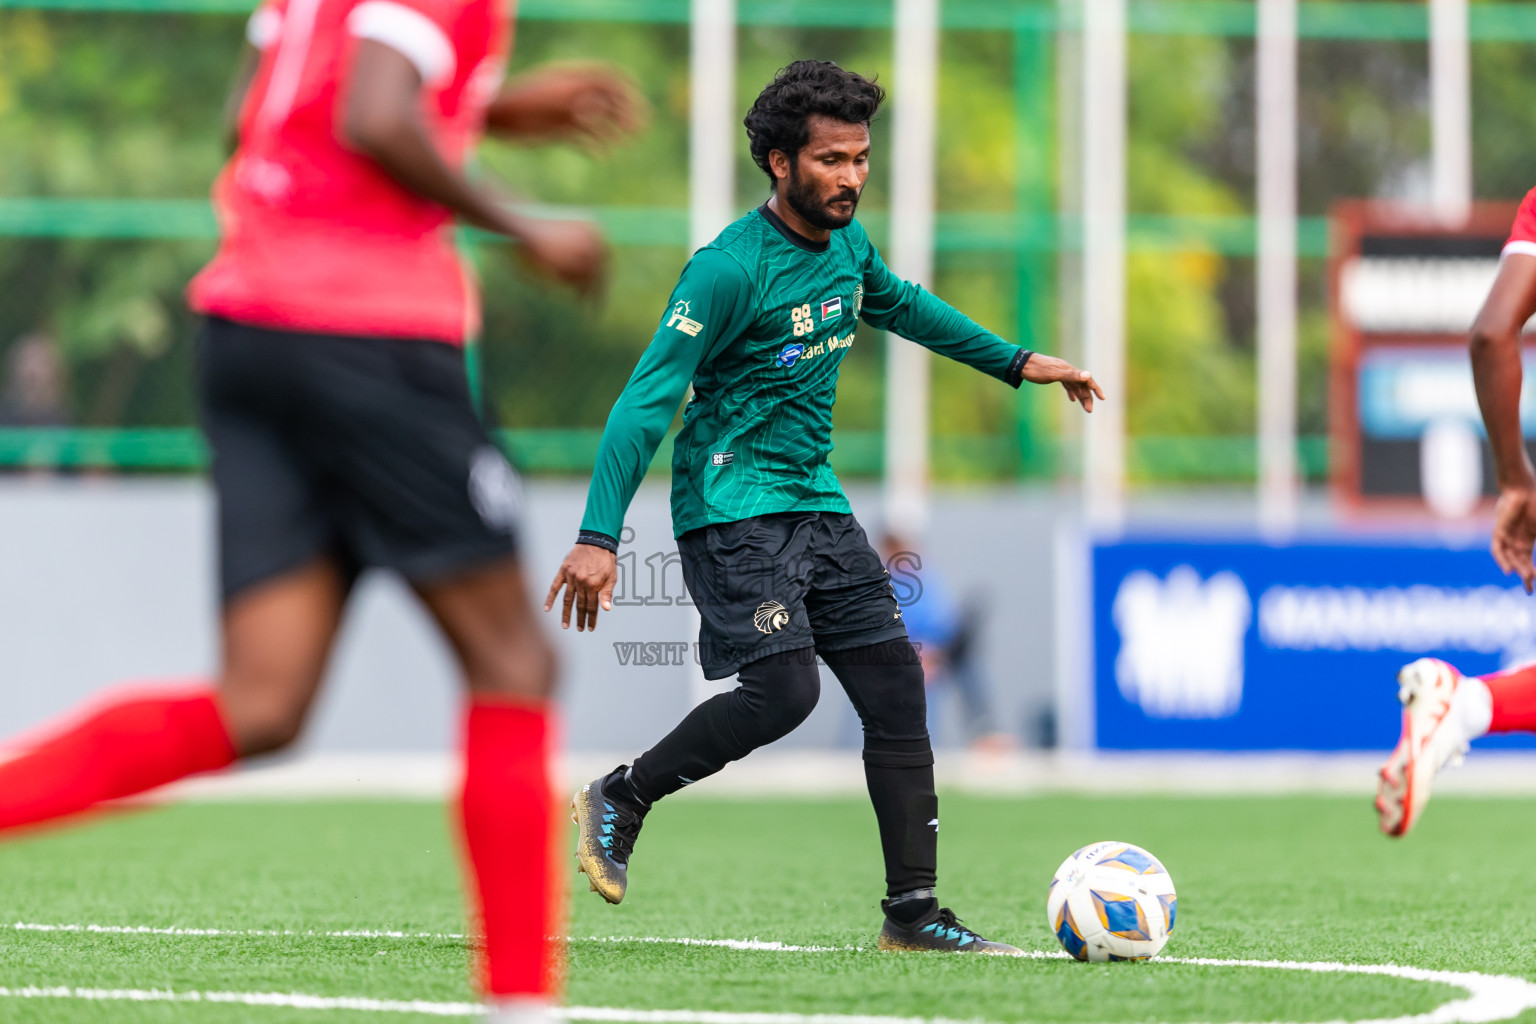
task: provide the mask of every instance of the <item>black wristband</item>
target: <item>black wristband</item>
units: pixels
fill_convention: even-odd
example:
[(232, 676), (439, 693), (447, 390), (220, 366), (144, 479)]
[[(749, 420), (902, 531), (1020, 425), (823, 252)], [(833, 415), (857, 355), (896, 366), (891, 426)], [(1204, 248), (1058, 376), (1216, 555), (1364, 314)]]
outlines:
[(617, 540), (601, 532), (585, 530), (580, 530), (576, 541), (577, 545), (588, 545), (600, 547), (616, 554), (619, 546)]
[(1032, 350), (1027, 350), (1021, 348), (1010, 363), (1006, 373), (1005, 380), (1009, 385), (1015, 388), (1020, 387), (1023, 381), (1023, 371), (1030, 357), (1034, 354)]

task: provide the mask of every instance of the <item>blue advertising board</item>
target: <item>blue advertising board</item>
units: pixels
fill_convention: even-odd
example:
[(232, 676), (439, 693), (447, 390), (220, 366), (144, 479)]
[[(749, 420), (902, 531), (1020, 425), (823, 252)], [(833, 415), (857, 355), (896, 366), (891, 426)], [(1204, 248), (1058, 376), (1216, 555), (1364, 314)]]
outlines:
[[(1095, 545), (1092, 552), (1095, 731), (1097, 747), (1110, 750), (1387, 750), (1396, 743), (1400, 719), (1395, 677), (1400, 666), (1420, 656), (1442, 657), (1468, 674), (1481, 674), (1536, 658), (1536, 599), (1526, 596), (1518, 582), (1500, 574), (1484, 548), (1452, 548), (1434, 543), (1313, 542), (1289, 544), (1129, 540)], [(1536, 747), (1531, 737), (1489, 737), (1475, 745)]]

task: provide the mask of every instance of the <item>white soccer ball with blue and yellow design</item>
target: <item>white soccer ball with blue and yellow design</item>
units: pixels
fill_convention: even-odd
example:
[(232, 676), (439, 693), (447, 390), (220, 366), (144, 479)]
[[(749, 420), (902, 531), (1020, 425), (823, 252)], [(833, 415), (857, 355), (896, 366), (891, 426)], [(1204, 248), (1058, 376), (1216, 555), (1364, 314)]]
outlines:
[(1100, 962), (1150, 959), (1163, 949), (1175, 924), (1177, 900), (1173, 882), (1164, 866), (1148, 852), (1127, 842), (1105, 841), (1080, 848), (1062, 864), (1051, 881), (1047, 904), (1048, 925), (1069, 954), (1081, 961)]

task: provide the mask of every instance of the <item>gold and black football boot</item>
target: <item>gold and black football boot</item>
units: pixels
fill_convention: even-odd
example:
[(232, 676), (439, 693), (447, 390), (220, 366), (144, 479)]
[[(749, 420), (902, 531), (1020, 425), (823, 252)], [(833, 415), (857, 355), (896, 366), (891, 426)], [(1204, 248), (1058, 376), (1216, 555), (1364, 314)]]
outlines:
[(623, 900), (627, 884), (627, 866), (644, 818), (627, 804), (604, 794), (604, 786), (612, 775), (624, 770), (625, 765), (583, 786), (572, 800), (572, 818), (579, 830), (576, 854), (579, 870), (588, 876), (592, 891), (598, 892), (608, 903), (617, 904)]
[(1022, 951), (1012, 945), (985, 939), (964, 925), (949, 908), (935, 906), (930, 912), (909, 925), (904, 925), (887, 916), (878, 938), (879, 951), (900, 952), (935, 951), (1000, 955), (1022, 955)]

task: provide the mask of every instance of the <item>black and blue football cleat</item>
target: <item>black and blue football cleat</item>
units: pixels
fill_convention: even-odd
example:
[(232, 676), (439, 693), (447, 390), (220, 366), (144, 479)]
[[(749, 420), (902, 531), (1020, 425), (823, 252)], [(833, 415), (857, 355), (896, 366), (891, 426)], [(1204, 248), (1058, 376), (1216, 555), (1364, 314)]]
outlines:
[(949, 908), (935, 906), (930, 912), (910, 925), (904, 925), (887, 916), (878, 938), (878, 950), (894, 952), (934, 951), (1022, 956), (1022, 950), (1009, 944), (987, 940), (963, 924)]
[(583, 786), (572, 800), (572, 820), (578, 825), (577, 858), (579, 870), (588, 876), (591, 888), (611, 904), (620, 904), (626, 892), (628, 863), (643, 821), (642, 816), (629, 808), (627, 804), (604, 794), (604, 786), (611, 776), (605, 775)]

